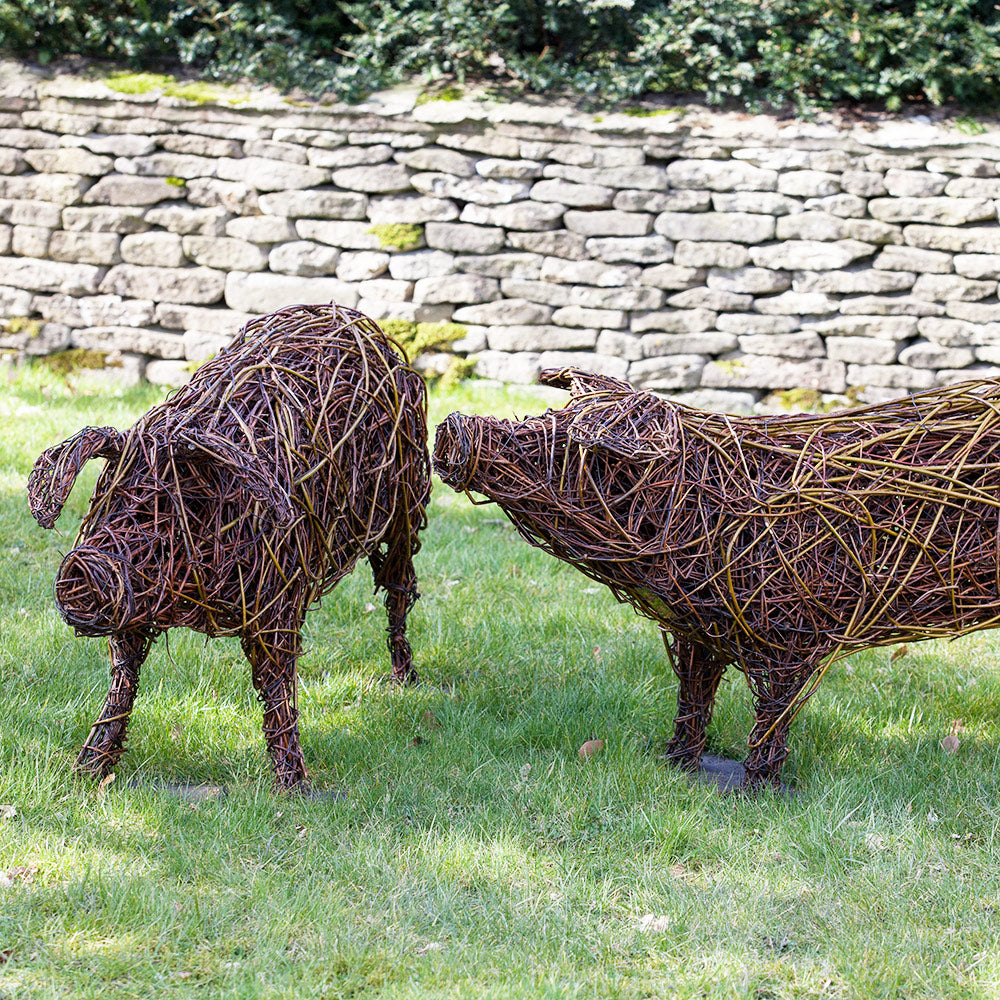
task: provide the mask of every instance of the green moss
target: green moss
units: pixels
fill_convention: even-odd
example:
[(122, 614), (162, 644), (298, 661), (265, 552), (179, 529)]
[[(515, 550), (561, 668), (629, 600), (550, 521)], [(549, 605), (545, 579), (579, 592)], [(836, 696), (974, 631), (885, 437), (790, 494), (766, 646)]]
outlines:
[(475, 359), (457, 356), (452, 359), (447, 368), (442, 374), (438, 383), (439, 388), (450, 388), (470, 377), (473, 373), (475, 368)]
[(424, 91), (416, 98), (415, 105), (418, 106), (435, 101), (457, 101), (462, 99), (464, 95), (463, 90), (459, 87), (453, 85), (434, 91)]
[(107, 353), (102, 351), (80, 348), (74, 348), (45, 356), (36, 360), (38, 364), (59, 375), (66, 375), (74, 371), (84, 369), (91, 370), (109, 367), (119, 367), (113, 362), (109, 362)]
[(115, 72), (104, 79), (104, 83), (111, 89), (119, 93), (137, 95), (158, 92), (165, 96), (172, 97), (199, 104), (213, 103), (240, 104), (247, 99), (245, 94), (216, 84), (200, 81), (180, 82), (170, 75), (145, 72), (137, 73)]
[(115, 72), (105, 78), (104, 82), (111, 89), (119, 93), (135, 95), (151, 93), (156, 90), (165, 91), (168, 86), (176, 83), (173, 77), (164, 74)]
[(167, 176), (164, 181), (169, 185), (177, 187), (186, 187), (186, 180), (182, 178), (174, 176)]
[(387, 248), (394, 248), (403, 250), (418, 247), (423, 240), (424, 230), (422, 225), (397, 223), (371, 226), (366, 232), (376, 235), (381, 246)]
[(722, 372), (731, 375), (735, 375), (744, 371), (746, 367), (745, 363), (739, 360), (721, 360), (714, 363), (719, 367)]
[(467, 328), (460, 324), (444, 322), (428, 323), (419, 323), (402, 319), (388, 319), (380, 322), (380, 326), (387, 335), (397, 342), (411, 360), (415, 360), (419, 355), (429, 350), (446, 347), (467, 334)]
[(971, 136), (984, 134), (988, 128), (979, 120), (969, 115), (965, 115), (955, 119), (955, 126), (960, 132)]
[(31, 319), (27, 317), (17, 316), (19, 317), (12, 317), (3, 322), (3, 327), (4, 331), (11, 334), (15, 334), (25, 332), (30, 339), (38, 336), (41, 330), (41, 322), (36, 319)]
[(631, 117), (640, 117), (644, 118), (668, 115), (679, 115), (683, 114), (683, 109), (671, 107), (669, 108), (649, 108), (638, 106), (630, 106), (622, 109), (621, 113)]

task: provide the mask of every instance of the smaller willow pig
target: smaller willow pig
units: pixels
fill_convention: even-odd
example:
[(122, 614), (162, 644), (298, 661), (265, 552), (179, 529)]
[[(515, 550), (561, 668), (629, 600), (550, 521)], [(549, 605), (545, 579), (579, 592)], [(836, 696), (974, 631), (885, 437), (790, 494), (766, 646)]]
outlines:
[(334, 305), (299, 305), (251, 321), (232, 344), (197, 371), (191, 381), (125, 431), (91, 426), (39, 456), (28, 481), (29, 508), (42, 527), (53, 528), (82, 466), (95, 456), (106, 460), (75, 544), (58, 569), (54, 598), (63, 617), (79, 635), (109, 637), (112, 680), (107, 701), (78, 758), (77, 770), (96, 775), (109, 773), (122, 754), (141, 666), (158, 634), (180, 625), (212, 636), (237, 635), (251, 667), (253, 684), (263, 705), (263, 728), (279, 789), (297, 787), (307, 775), (298, 735), (296, 662), (301, 650), (301, 630), (306, 612), (365, 556), (372, 566), (376, 588), (384, 590), (393, 678), (409, 684), (417, 678), (405, 632), (406, 617), (418, 595), (412, 559), (417, 550), (430, 490), (425, 385), (374, 322), (357, 312)]
[(856, 649), (994, 627), (1000, 624), (1000, 379), (969, 382), (878, 405), (822, 415), (737, 417), (701, 411), (658, 398), (611, 378), (569, 369), (542, 373), (542, 381), (571, 390), (566, 407), (516, 421), (451, 414), (438, 429), (433, 464), (445, 482), (456, 489), (474, 491), (499, 504), (525, 539), (579, 568), (660, 625), (679, 684), (678, 705), (667, 756), (685, 769), (699, 767), (716, 691), (728, 664), (744, 671), (754, 696), (755, 716), (743, 781), (747, 790), (778, 783), (791, 722), (832, 661)]

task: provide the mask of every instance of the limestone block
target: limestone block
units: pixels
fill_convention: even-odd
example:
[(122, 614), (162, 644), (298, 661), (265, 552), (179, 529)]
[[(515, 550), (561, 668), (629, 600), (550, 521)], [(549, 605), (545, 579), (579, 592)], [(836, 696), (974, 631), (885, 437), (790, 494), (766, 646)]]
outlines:
[(636, 284), (641, 274), (641, 270), (638, 266), (630, 265), (611, 266), (601, 261), (590, 260), (570, 261), (555, 257), (547, 257), (542, 260), (541, 276), (543, 280), (566, 284), (586, 284), (601, 287), (629, 286)]
[(649, 331), (678, 334), (698, 333), (715, 329), (717, 315), (713, 310), (702, 308), (694, 309), (675, 309), (667, 311), (653, 311), (637, 313), (631, 316), (630, 328), (633, 333), (641, 333)]
[(474, 162), (474, 169), (480, 176), (493, 180), (531, 180), (541, 177), (544, 164), (537, 160), (494, 158), (483, 158)]
[(856, 269), (824, 272), (807, 271), (795, 272), (792, 283), (793, 290), (797, 292), (818, 292), (832, 294), (878, 293), (907, 290), (913, 286), (917, 276), (914, 272), (876, 270), (866, 267)]
[(627, 378), (630, 363), (621, 358), (585, 352), (565, 351), (542, 351), (540, 358), (541, 369), (571, 367), (577, 367), (585, 370), (607, 375), (623, 380)]
[(0, 324), (0, 348), (19, 351), (30, 356), (42, 356), (64, 350), (70, 345), (71, 333), (69, 326), (55, 323), (46, 323), (38, 327), (33, 324), (14, 332), (7, 332), (2, 324)]
[(969, 177), (996, 177), (997, 172), (995, 161), (977, 158), (951, 157), (942, 156), (930, 158), (926, 165), (927, 170), (938, 173), (953, 174)]
[(205, 267), (188, 267), (180, 268), (140, 266), (131, 264), (119, 264), (112, 268), (100, 283), (100, 292), (136, 298), (195, 304), (208, 304), (221, 300), (225, 285), (225, 274)]
[(109, 265), (119, 262), (119, 245), (121, 237), (112, 233), (93, 233), (58, 230), (53, 232), (48, 244), (48, 256), (55, 260), (76, 263), (102, 264)]
[(570, 260), (580, 260), (588, 256), (586, 251), (587, 239), (581, 235), (564, 230), (557, 229), (544, 232), (512, 232), (507, 235), (507, 241), (515, 248)]
[(381, 143), (364, 146), (352, 146), (327, 149), (319, 148), (307, 150), (307, 157), (312, 166), (324, 168), (349, 168), (380, 165), (391, 159), (395, 151), (391, 145)]
[(644, 237), (609, 237), (603, 238), (597, 237), (586, 240), (586, 250), (589, 255), (607, 263), (635, 262), (640, 263), (656, 263), (671, 260), (674, 248), (673, 244), (662, 236), (655, 235)]
[(952, 255), (940, 251), (924, 250), (908, 246), (887, 246), (878, 255), (872, 265), (874, 269), (944, 274), (950, 273), (952, 269)]
[(993, 202), (982, 199), (948, 197), (900, 197), (871, 199), (867, 208), (874, 218), (886, 222), (907, 222), (930, 223), (946, 226), (957, 226), (970, 222), (991, 219), (996, 215)]
[(120, 254), (123, 261), (130, 264), (169, 267), (182, 267), (186, 262), (179, 234), (165, 232), (147, 232), (145, 233), (127, 235), (122, 239)]
[(257, 190), (247, 184), (210, 178), (194, 178), (186, 184), (187, 199), (193, 205), (204, 207), (222, 207), (228, 212), (239, 215), (253, 215), (260, 211)]
[(792, 291), (787, 291), (777, 295), (756, 300), (753, 307), (759, 312), (772, 315), (821, 315), (836, 312), (838, 308), (838, 301), (822, 293), (800, 293)]
[(1000, 279), (1000, 254), (958, 254), (953, 259), (954, 268), (957, 273), (965, 277), (976, 279)]
[(286, 242), (295, 241), (296, 235), (294, 225), (285, 217), (274, 215), (253, 216), (232, 218), (225, 222), (224, 231), (225, 235), (252, 243), (268, 245)]
[(387, 302), (406, 302), (411, 299), (413, 288), (413, 282), (404, 280), (398, 280), (391, 277), (380, 276), (358, 282), (356, 286), (360, 297), (366, 299), (376, 299), (380, 298)]
[(727, 242), (698, 242), (687, 240), (681, 240), (676, 244), (673, 264), (688, 268), (718, 267), (725, 268), (740, 268), (750, 263), (750, 253), (747, 247), (739, 244)]
[(428, 146), (421, 149), (396, 154), (396, 160), (414, 171), (445, 173), (463, 177), (471, 177), (478, 171), (475, 158), (450, 149), (433, 146)]
[(413, 302), (420, 304), (439, 304), (443, 303), (472, 304), (494, 301), (500, 297), (499, 281), (495, 279), (471, 274), (456, 274), (439, 277), (428, 277), (417, 280), (414, 287)]
[(184, 357), (184, 344), (182, 335), (162, 330), (121, 326), (99, 326), (73, 330), (71, 336), (71, 346), (92, 350), (105, 351), (126, 351), (169, 359), (179, 359)]
[(530, 190), (530, 197), (536, 201), (561, 203), (565, 205), (580, 208), (610, 208), (615, 193), (613, 189), (593, 184), (577, 184), (557, 179), (538, 181)]
[(188, 360), (169, 360), (157, 359), (148, 362), (144, 371), (145, 379), (152, 384), (170, 387), (178, 387), (187, 383), (194, 376), (194, 368)]
[(273, 247), (268, 256), (268, 267), (271, 271), (284, 274), (312, 277), (329, 275), (334, 273), (341, 252), (335, 248), (308, 241), (292, 241)]
[(787, 272), (755, 267), (744, 267), (735, 269), (713, 268), (707, 273), (706, 284), (710, 289), (734, 293), (747, 293), (753, 295), (767, 294), (784, 291), (791, 287), (792, 279)]
[(59, 139), (56, 135), (32, 129), (6, 128), (0, 128), (0, 146), (24, 150), (32, 149), (53, 148), (59, 146)]
[(697, 354), (702, 356), (720, 354), (736, 349), (738, 342), (737, 337), (731, 333), (708, 331), (685, 333), (647, 333), (638, 338), (641, 356), (647, 358), (669, 355)]
[(846, 367), (843, 362), (820, 358), (796, 360), (760, 355), (738, 354), (729, 358), (708, 362), (702, 373), (702, 384), (707, 387), (719, 388), (786, 389), (790, 387), (803, 388), (835, 393), (843, 392), (847, 388)]
[(60, 292), (69, 295), (89, 295), (95, 293), (106, 269), (91, 264), (75, 264), (30, 258), (0, 257), (0, 285), (40, 292)]
[(90, 180), (75, 174), (38, 174), (34, 175), (0, 175), (0, 199), (51, 202), (58, 206), (66, 206), (76, 203), (87, 190)]
[[(0, 317), (6, 318), (15, 317), (22, 317), (30, 314), (33, 310), (32, 300), (33, 296), (30, 291), (0, 285)], [(37, 301), (48, 301), (39, 297)], [(34, 311), (38, 311), (36, 306)]]
[(979, 329), (977, 324), (961, 319), (952, 318), (924, 317), (918, 321), (918, 332), (929, 341), (943, 347), (966, 347), (975, 343)]
[(91, 208), (68, 206), (62, 210), (61, 226), (65, 231), (80, 232), (130, 234), (147, 230), (150, 224), (144, 218), (146, 210), (140, 207), (103, 206)]
[(787, 195), (799, 197), (823, 197), (840, 193), (841, 187), (838, 175), (822, 171), (805, 169), (791, 171), (782, 174), (777, 178), (777, 192)]
[[(379, 298), (360, 298), (356, 308), (365, 315), (377, 320), (386, 318), (406, 320), (410, 322), (441, 322), (450, 320), (452, 309), (451, 304), (417, 304), (410, 301), (386, 301)], [(360, 285), (353, 287), (360, 289)]]
[[(379, 165), (347, 167), (333, 171), (333, 182), (338, 186), (345, 189), (367, 193), (392, 193), (403, 192), (411, 188), (410, 175), (403, 165), (384, 163)], [(322, 181), (317, 181), (301, 187), (311, 187)]]
[(458, 223), (429, 222), (425, 228), (425, 237), (428, 246), (440, 250), (484, 254), (496, 252), (504, 245), (503, 229)]
[(727, 333), (741, 335), (768, 334), (789, 333), (799, 328), (802, 324), (799, 317), (790, 315), (763, 315), (755, 313), (720, 313), (716, 321), (717, 330)]
[[(158, 136), (158, 144), (167, 152), (186, 154), (207, 158), (236, 158), (243, 155), (243, 144), (233, 139), (214, 138), (206, 136), (180, 133)], [(107, 150), (119, 156), (139, 156), (151, 153), (155, 145), (151, 142), (147, 148), (124, 149), (120, 147)]]
[(750, 248), (749, 255), (754, 264), (761, 267), (780, 270), (815, 270), (822, 271), (842, 268), (856, 260), (872, 255), (876, 250), (875, 246), (855, 240), (842, 240), (831, 242), (804, 240), (789, 240), (772, 246)]
[(802, 330), (788, 333), (770, 333), (739, 336), (739, 348), (743, 353), (802, 359), (824, 357), (826, 353), (823, 341), (814, 330)]
[(230, 237), (222, 237), (192, 235), (181, 238), (184, 254), (195, 263), (228, 271), (252, 271), (263, 270), (267, 265), (267, 253), (255, 244)]
[[(617, 192), (612, 204), (614, 209), (627, 212), (698, 212), (710, 210), (713, 203), (713, 195), (706, 191), (700, 191), (684, 189), (664, 192), (626, 190)], [(717, 212), (726, 210), (716, 206)]]
[(833, 241), (842, 239), (847, 236), (844, 220), (824, 212), (808, 211), (800, 214), (782, 217), (777, 220), (775, 234), (777, 239), (784, 240)]
[(696, 267), (685, 267), (674, 264), (664, 263), (643, 269), (640, 278), (640, 283), (667, 290), (681, 290), (705, 283), (707, 272), (704, 268)]
[(542, 368), (539, 352), (523, 352), (511, 353), (487, 350), (476, 354), (475, 373), (481, 377), (519, 384), (534, 384)]
[[(630, 361), (638, 360), (643, 357), (642, 338), (627, 332), (616, 330), (602, 330), (596, 340), (596, 353), (620, 357)], [(568, 328), (563, 328), (570, 332), (579, 332)], [(565, 349), (562, 347), (553, 347), (550, 349)]]
[[(38, 226), (50, 229), (60, 228), (61, 213), (70, 209), (61, 209), (59, 205), (39, 201), (14, 199), (15, 200), (3, 199), (0, 203), (0, 220), (15, 225), (21, 224)], [(61, 228), (71, 228), (65, 225)]]
[(221, 236), (225, 231), (226, 223), (230, 216), (226, 209), (218, 206), (209, 208), (199, 208), (178, 204), (159, 206), (148, 209), (145, 215), (146, 222), (163, 228), (172, 234), (207, 236)]
[(461, 201), (486, 206), (504, 205), (526, 199), (532, 186), (527, 183), (518, 181), (488, 180), (479, 176), (460, 178), (448, 174), (434, 173), (414, 174), (410, 179), (411, 186), (426, 195), (442, 199), (457, 199)]
[(299, 303), (307, 304), (336, 302), (351, 309), (358, 303), (358, 293), (352, 286), (336, 278), (324, 277), (304, 277), (263, 273), (230, 272), (225, 278), (225, 302), (232, 309), (250, 313), (268, 313), (288, 305)]
[(902, 227), (870, 219), (844, 219), (844, 235), (848, 238), (879, 245), (903, 244)]
[[(152, 152), (156, 147), (156, 141), (147, 136), (135, 134), (100, 135), (90, 134), (71, 138), (64, 134), (61, 139), (62, 144), (86, 148), (94, 153), (116, 157), (129, 157), (145, 155)], [(163, 136), (160, 141), (164, 143), (171, 137)]]
[[(508, 205), (488, 206), (469, 204), (465, 206), (460, 215), (461, 222), (490, 226), (497, 226), (508, 230), (535, 231), (555, 229), (565, 212), (565, 206), (560, 204), (542, 204), (529, 201), (520, 201)], [(575, 213), (579, 215), (607, 213)]]
[(555, 283), (510, 278), (501, 280), (500, 284), (501, 292), (508, 298), (523, 298), (529, 301), (552, 305), (561, 306), (570, 305), (572, 287)]
[(12, 227), (8, 225), (0, 225), (0, 255), (6, 255), (10, 252), (12, 240)]
[(589, 308), (635, 310), (654, 310), (662, 307), (665, 297), (662, 290), (647, 286), (631, 287), (592, 287), (575, 285), (570, 288), (570, 304), (583, 306)]
[(389, 260), (388, 267), (390, 275), (395, 279), (413, 281), (428, 277), (438, 277), (453, 273), (456, 269), (454, 255), (434, 249), (392, 255)]
[(35, 307), (46, 320), (73, 327), (119, 326), (138, 327), (153, 323), (154, 318), (154, 304), (149, 300), (124, 299), (116, 295), (82, 296), (58, 294), (36, 299)]
[(776, 223), (774, 216), (739, 213), (718, 213), (714, 212), (692, 213), (665, 213), (657, 216), (654, 225), (655, 232), (674, 240), (719, 241), (754, 244), (764, 242), (774, 237)]
[(847, 220), (851, 218), (859, 219), (864, 218), (867, 213), (867, 200), (846, 192), (822, 197), (806, 198), (805, 203), (805, 210), (820, 212)]
[(166, 152), (128, 159), (123, 158), (116, 162), (116, 168), (121, 172), (140, 176), (175, 177), (187, 179), (216, 176), (217, 166), (219, 162), (218, 158)]
[(623, 329), (627, 324), (626, 313), (622, 310), (583, 307), (576, 305), (567, 305), (555, 310), (552, 316), (552, 322), (558, 325), (571, 327), (592, 328)]
[[(510, 352), (531, 351), (593, 350), (598, 341), (598, 330), (548, 325), (513, 325), (507, 326), (492, 325), (483, 328), (490, 349)], [(605, 353), (620, 356), (617, 351), (602, 351), (598, 348), (596, 353)], [(483, 307), (473, 306), (462, 309), (478, 309)]]
[(456, 259), (456, 270), (499, 278), (511, 278), (529, 280), (537, 279), (540, 275), (544, 258), (540, 254), (524, 253), (503, 253), (491, 255), (462, 255)]
[(653, 165), (644, 165), (640, 163), (589, 167), (555, 164), (544, 167), (545, 178), (557, 178), (583, 185), (594, 185), (605, 188), (656, 191), (663, 191), (669, 187), (666, 170), (662, 167)]
[(803, 209), (802, 201), (772, 192), (725, 192), (712, 194), (711, 199), (714, 210), (719, 213), (737, 213), (762, 214), (776, 216), (783, 216), (801, 213)]
[(778, 181), (778, 174), (774, 170), (758, 168), (747, 163), (736, 161), (721, 162), (710, 160), (677, 159), (670, 163), (666, 169), (669, 186), (675, 188), (689, 188), (714, 191), (775, 191)]
[(715, 389), (701, 388), (693, 391), (669, 394), (678, 403), (700, 409), (739, 415), (751, 413), (756, 401), (756, 393), (752, 392), (730, 391)]
[(232, 337), (201, 330), (189, 330), (183, 336), (185, 360), (199, 364), (209, 360), (218, 354), (231, 343)]
[(901, 350), (899, 357), (900, 363), (919, 369), (961, 368), (971, 364), (975, 359), (975, 352), (969, 348), (953, 346), (949, 347), (928, 341), (917, 341)]
[[(29, 150), (24, 153), (24, 160), (36, 171), (43, 173), (75, 174), (93, 177), (100, 177), (111, 171), (113, 164), (112, 158), (98, 155), (81, 148), (61, 148), (59, 149), (47, 149)], [(5, 173), (20, 172), (6, 169)]]
[(867, 364), (886, 365), (893, 364), (897, 359), (900, 348), (898, 341), (861, 336), (827, 337), (825, 342), (827, 356), (831, 359), (857, 364), (869, 365)]
[(1000, 178), (994, 176), (990, 178), (979, 178), (967, 177), (950, 180), (945, 189), (945, 193), (948, 197), (962, 199), (968, 198), (973, 199), (988, 199), (993, 200), (1000, 199)]
[(42, 258), (47, 255), (49, 241), (53, 231), (43, 227), (26, 225), (17, 225), (12, 228), (10, 241), (12, 252), (25, 257)]
[(886, 297), (866, 295), (855, 298), (841, 299), (839, 311), (850, 316), (856, 314), (894, 316), (938, 316), (943, 314), (944, 310), (943, 306), (925, 301), (912, 296)]
[(843, 172), (840, 177), (840, 182), (844, 191), (860, 197), (877, 197), (887, 194), (883, 173), (860, 170), (849, 170)]
[(663, 390), (671, 390), (697, 387), (707, 359), (703, 355), (685, 353), (651, 358), (632, 362), (628, 369), (628, 379), (634, 385), (640, 388)]
[(255, 314), (235, 311), (224, 306), (210, 307), (195, 306), (173, 303), (162, 303), (155, 306), (155, 319), (160, 326), (170, 329), (207, 333), (230, 340), (250, 321), (255, 318)]
[(376, 251), (346, 251), (341, 254), (336, 269), (337, 276), (340, 280), (348, 282), (358, 282), (372, 279), (387, 272), (390, 258), (388, 253)]
[(790, 148), (756, 147), (733, 149), (732, 154), (734, 159), (745, 161), (766, 169), (777, 170), (802, 169), (810, 165), (809, 153), (805, 150)]
[(1000, 305), (978, 302), (949, 301), (946, 305), (946, 312), (948, 316), (964, 320), (973, 323), (991, 323), (1000, 322)]
[(365, 219), (369, 201), (366, 195), (329, 189), (303, 189), (268, 193), (260, 196), (259, 202), (261, 212), (269, 215), (298, 218), (352, 220)]
[(157, 177), (140, 177), (117, 174), (111, 174), (103, 177), (84, 193), (83, 200), (86, 204), (121, 205), (141, 206), (184, 197), (184, 188), (167, 183), (165, 179)]
[[(504, 299), (498, 301), (466, 306), (456, 309), (453, 315), (454, 321), (460, 323), (493, 326), (503, 324), (509, 326), (529, 326), (549, 323), (553, 313), (553, 307), (523, 300), (513, 299)], [(490, 346), (496, 349), (497, 345), (490, 339)], [(596, 330), (593, 339), (596, 341)]]
[(978, 227), (963, 227), (959, 228), (914, 224), (905, 227), (903, 233), (905, 242), (910, 245), (927, 249), (945, 250), (969, 253), (1000, 253), (1000, 228)]
[(306, 152), (299, 144), (279, 141), (258, 139), (247, 141), (244, 145), (243, 151), (244, 155), (285, 161), (300, 164), (308, 163)]
[(298, 219), (295, 224), (297, 234), (300, 239), (316, 241), (343, 249), (382, 250), (382, 244), (369, 222), (315, 220), (311, 219)]
[(752, 308), (753, 296), (725, 290), (702, 287), (690, 288), (667, 297), (667, 305), (679, 309), (705, 308), (717, 312), (742, 312)]
[(583, 212), (570, 210), (565, 212), (565, 224), (567, 229), (588, 237), (612, 237), (645, 236), (652, 230), (653, 218), (650, 214), (621, 212), (616, 210)]
[(458, 207), (451, 201), (437, 198), (414, 196), (372, 198), (369, 203), (367, 214), (370, 221), (374, 224), (417, 224), (433, 221), (449, 221), (458, 217), (459, 213)]
[(912, 290), (913, 296), (931, 301), (945, 301), (952, 300), (975, 301), (995, 295), (997, 288), (997, 281), (978, 281), (955, 275), (922, 274), (917, 279)]
[(949, 179), (947, 176), (926, 170), (903, 170), (894, 168), (886, 171), (884, 180), (885, 188), (889, 194), (896, 197), (919, 198), (933, 197), (942, 193)]
[(865, 315), (849, 315), (818, 321), (808, 321), (803, 325), (825, 337), (868, 337), (903, 341), (917, 335), (918, 329), (918, 318), (909, 316)]
[(238, 159), (217, 159), (217, 176), (224, 180), (244, 183), (259, 191), (279, 191), (312, 188), (328, 182), (330, 175), (328, 169), (253, 156), (248, 156)]

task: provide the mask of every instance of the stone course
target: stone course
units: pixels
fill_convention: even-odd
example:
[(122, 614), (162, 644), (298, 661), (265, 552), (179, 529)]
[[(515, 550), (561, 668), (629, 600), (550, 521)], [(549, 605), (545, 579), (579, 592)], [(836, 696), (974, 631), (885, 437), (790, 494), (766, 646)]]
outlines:
[(474, 100), (415, 102), (398, 91), (354, 107), (291, 104), (266, 93), (233, 107), (113, 92), (99, 82), (56, 77), (5, 62), (0, 112), (0, 351), (37, 355), (81, 346), (110, 352), (114, 362), (165, 387), (180, 384), (254, 315), (297, 302), (337, 301), (380, 318), (462, 323), (467, 333), (452, 349), (473, 357), (480, 376), (528, 382), (544, 367), (567, 364), (596, 369), (696, 405), (738, 409), (775, 406), (775, 391), (805, 389), (874, 401), (971, 377), (996, 377), (1000, 360), (1000, 131), (970, 136), (944, 122), (800, 123), (692, 109), (669, 116), (594, 115), (570, 106)]

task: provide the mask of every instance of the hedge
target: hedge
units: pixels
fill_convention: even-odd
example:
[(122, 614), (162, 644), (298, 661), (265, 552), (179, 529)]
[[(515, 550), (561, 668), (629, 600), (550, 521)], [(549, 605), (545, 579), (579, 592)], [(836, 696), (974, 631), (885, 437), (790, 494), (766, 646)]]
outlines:
[(134, 68), (196, 71), (204, 78), (227, 80), (243, 77), (315, 95), (351, 99), (415, 75), (496, 81), (535, 92), (567, 91), (587, 95), (602, 105), (656, 93), (699, 93), (712, 103), (823, 105), (841, 101), (885, 103), (891, 110), (910, 100), (989, 106), (1000, 96), (1000, 13), (994, 0), (489, 0), (376, 0), (319, 5), (291, 0), (244, 2), (154, 0), (89, 2), (44, 0), (0, 0), (0, 52), (47, 61), (69, 53), (108, 60)]

